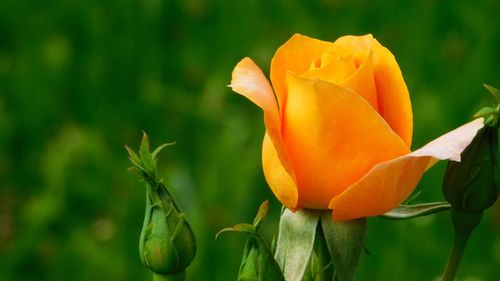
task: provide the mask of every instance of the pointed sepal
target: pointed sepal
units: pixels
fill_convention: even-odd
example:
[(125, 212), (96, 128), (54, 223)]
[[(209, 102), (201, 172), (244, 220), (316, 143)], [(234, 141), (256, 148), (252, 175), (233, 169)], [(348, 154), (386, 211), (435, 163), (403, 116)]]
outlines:
[(446, 202), (434, 202), (432, 203), (419, 204), (407, 205), (400, 205), (399, 207), (392, 210), (382, 215), (381, 217), (389, 219), (398, 220), (410, 219), (412, 218), (434, 214), (440, 212), (449, 210), (452, 206)]
[(364, 250), (364, 243), (366, 235), (367, 226), (367, 222), (366, 218), (362, 218), (353, 220), (341, 221), (333, 221), (331, 214), (325, 213), (321, 217), (321, 223), (325, 237), (326, 242), (334, 265), (336, 280), (343, 281), (352, 281), (355, 277), (361, 256)]
[(304, 274), (312, 254), (316, 233), (316, 227), (318, 224), (321, 212), (304, 209), (299, 210), (294, 213), (286, 208), (281, 215), (278, 240), (276, 249), (275, 258), (283, 272), (284, 276), (287, 281), (301, 281)]

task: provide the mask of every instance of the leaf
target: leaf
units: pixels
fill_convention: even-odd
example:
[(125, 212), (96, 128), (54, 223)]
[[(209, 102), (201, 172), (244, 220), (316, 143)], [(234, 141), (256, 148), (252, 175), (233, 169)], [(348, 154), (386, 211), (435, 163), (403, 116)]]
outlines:
[(334, 265), (336, 278), (340, 281), (353, 281), (364, 247), (364, 242), (366, 235), (367, 223), (365, 218), (337, 222), (333, 220), (330, 213), (325, 213), (321, 215), (321, 221), (327, 245)]
[(382, 215), (382, 217), (390, 219), (399, 220), (408, 219), (416, 217), (428, 215), (443, 211), (449, 210), (452, 206), (446, 202), (433, 202), (435, 203), (430, 203), (411, 205), (402, 205)]
[(482, 85), (496, 98), (496, 100), (500, 102), (500, 90), (497, 89), (489, 85), (485, 84)]
[(301, 281), (313, 250), (316, 229), (319, 219), (320, 213), (316, 211), (302, 209), (294, 213), (286, 208), (281, 215), (278, 240), (275, 256), (277, 262), (284, 274), (285, 280), (290, 281)]

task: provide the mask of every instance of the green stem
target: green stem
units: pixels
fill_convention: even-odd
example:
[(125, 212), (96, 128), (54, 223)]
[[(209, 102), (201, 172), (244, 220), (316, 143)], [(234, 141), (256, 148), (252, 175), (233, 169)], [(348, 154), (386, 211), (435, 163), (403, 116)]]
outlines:
[(186, 280), (185, 271), (183, 271), (183, 272), (175, 274), (161, 274), (153, 273), (153, 281), (184, 281)]
[(453, 208), (451, 212), (451, 217), (454, 229), (454, 239), (453, 244), (449, 258), (444, 272), (442, 281), (453, 281), (457, 272), (467, 244), (470, 235), (475, 228), (480, 222), (482, 217), (482, 213), (470, 213), (459, 211)]

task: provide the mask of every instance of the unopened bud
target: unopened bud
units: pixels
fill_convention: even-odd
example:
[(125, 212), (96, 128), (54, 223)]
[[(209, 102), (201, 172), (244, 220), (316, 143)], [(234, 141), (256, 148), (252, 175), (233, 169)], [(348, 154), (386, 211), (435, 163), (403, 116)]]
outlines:
[(461, 153), (461, 162), (449, 161), (444, 179), (443, 186), (444, 195), (454, 209), (466, 212), (481, 212), (494, 204), (498, 196), (500, 184), (500, 177), (498, 147), (498, 127), (494, 125), (490, 125), (486, 124), (477, 134), (473, 140), (465, 150)]
[(167, 145), (162, 145), (154, 151), (150, 153), (149, 141), (145, 133), (140, 148), (138, 155), (127, 146), (131, 161), (135, 166), (129, 169), (146, 182), (147, 189), (146, 194), (146, 203), (145, 216), (140, 238), (139, 246), (140, 256), (143, 263), (146, 267), (155, 273), (155, 278), (162, 275), (173, 275), (184, 274), (185, 270), (193, 260), (196, 252), (196, 245), (194, 235), (185, 215), (181, 210), (170, 190), (163, 184), (161, 179), (157, 176), (157, 155), (162, 148)]
[(156, 273), (169, 274), (184, 272), (187, 267), (194, 258), (196, 250), (196, 245), (194, 236), (191, 228), (187, 221), (185, 216), (173, 200), (172, 196), (164, 185), (160, 184), (155, 187), (148, 183), (148, 189), (144, 223), (140, 239), (140, 256), (145, 266)]
[(222, 233), (229, 231), (242, 232), (248, 233), (250, 235), (245, 246), (242, 260), (239, 271), (237, 281), (285, 281), (283, 275), (279, 266), (274, 258), (273, 254), (258, 232), (259, 225), (266, 217), (268, 210), (268, 201), (264, 201), (261, 205), (255, 218), (253, 224), (240, 223), (232, 227), (226, 228), (222, 230), (217, 234), (216, 238)]

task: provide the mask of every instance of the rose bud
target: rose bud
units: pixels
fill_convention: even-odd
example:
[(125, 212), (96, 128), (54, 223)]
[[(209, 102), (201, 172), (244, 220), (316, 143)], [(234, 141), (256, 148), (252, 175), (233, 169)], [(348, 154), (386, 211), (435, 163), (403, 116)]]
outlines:
[(157, 173), (157, 155), (167, 144), (161, 146), (151, 153), (150, 150), (148, 136), (144, 134), (140, 149), (138, 154), (126, 146), (130, 159), (134, 166), (129, 170), (140, 177), (146, 184), (146, 204), (144, 222), (140, 237), (139, 246), (140, 257), (144, 265), (153, 272), (154, 280), (162, 280), (166, 276), (184, 276), (185, 270), (193, 260), (196, 252), (196, 245), (194, 235), (185, 215), (181, 210), (172, 193), (162, 182)]
[(498, 197), (500, 185), (500, 173), (498, 149), (498, 127), (487, 125), (479, 131), (472, 142), (461, 154), (462, 162), (449, 161), (443, 183), (443, 190), (445, 197), (450, 203), (454, 209), (467, 212), (481, 212), (494, 204)]
[(250, 58), (245, 58), (237, 64), (232, 74), (231, 88), (263, 109), (266, 131), (263, 142), (262, 157), (264, 175), (271, 189), (280, 202), (293, 211), (302, 208), (325, 210), (332, 209), (334, 220), (345, 220), (380, 215), (398, 206), (413, 192), (424, 172), (439, 160), (451, 159), (458, 161), (461, 153), (483, 125), (482, 119), (475, 120), (435, 140), (418, 150), (411, 151), (413, 124), (412, 110), (409, 93), (399, 67), (393, 54), (370, 35), (341, 37), (334, 42), (323, 41), (296, 34), (277, 50), (271, 62), (270, 75), (272, 86), (258, 66)]
[(283, 274), (273, 255), (272, 251), (266, 244), (264, 240), (258, 232), (260, 225), (267, 215), (269, 207), (268, 200), (262, 203), (254, 220), (253, 224), (241, 223), (231, 227), (222, 229), (216, 236), (216, 240), (222, 233), (230, 231), (247, 233), (249, 236), (245, 246), (242, 260), (239, 271), (237, 281), (285, 281)]

